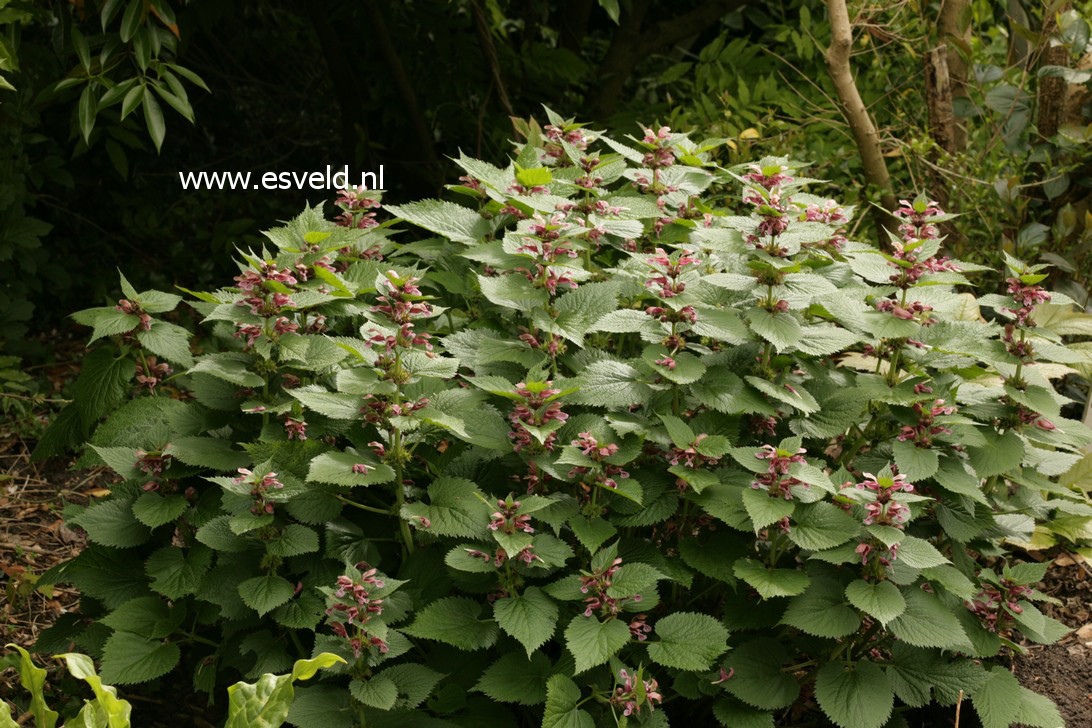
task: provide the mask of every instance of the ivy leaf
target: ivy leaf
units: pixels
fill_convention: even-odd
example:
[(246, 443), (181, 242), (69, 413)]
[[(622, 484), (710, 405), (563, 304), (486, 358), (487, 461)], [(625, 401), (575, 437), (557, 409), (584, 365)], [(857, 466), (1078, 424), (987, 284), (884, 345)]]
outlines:
[(708, 615), (690, 612), (677, 612), (664, 617), (655, 624), (655, 635), (659, 641), (648, 643), (647, 647), (650, 659), (659, 664), (683, 670), (699, 671), (708, 669), (711, 663), (725, 651), (729, 632), (721, 623)]
[(897, 587), (889, 581), (882, 581), (874, 584), (858, 579), (848, 585), (845, 591), (846, 597), (852, 605), (884, 624), (889, 622), (904, 612), (906, 608), (906, 601)]
[(861, 660), (848, 670), (840, 661), (827, 662), (817, 673), (815, 688), (816, 697), (825, 714), (841, 728), (882, 728), (893, 710), (894, 694), (881, 668), (868, 660)]
[(569, 678), (559, 673), (550, 677), (547, 683), (546, 703), (542, 723), (542, 728), (594, 728), (595, 724), (589, 713), (577, 707), (581, 699), (581, 692), (578, 686)]
[(292, 583), (281, 577), (274, 575), (267, 575), (250, 578), (238, 585), (238, 592), (244, 603), (259, 614), (263, 615), (289, 601), (294, 593), (294, 587)]
[(417, 613), (416, 619), (409, 627), (401, 630), (410, 636), (439, 641), (467, 651), (474, 651), (492, 646), (498, 636), (497, 623), (492, 620), (481, 620), (482, 605), (478, 601), (465, 597), (448, 597), (433, 602)]
[(796, 569), (782, 568), (769, 569), (756, 560), (746, 558), (735, 561), (734, 574), (752, 587), (765, 599), (787, 596), (795, 596), (804, 592), (810, 581), (809, 576), (805, 573)]
[(630, 632), (626, 623), (618, 619), (610, 619), (602, 623), (596, 616), (588, 617), (577, 615), (570, 623), (565, 632), (565, 639), (569, 650), (575, 658), (575, 673), (578, 674), (598, 665), (603, 664), (630, 640)]
[(502, 630), (513, 637), (523, 645), (529, 657), (553, 635), (558, 616), (558, 606), (538, 587), (530, 586), (522, 594), (512, 597), (498, 599), (494, 604), (495, 619)]
[(180, 659), (180, 651), (177, 645), (150, 639), (131, 632), (119, 632), (114, 633), (106, 642), (103, 649), (101, 676), (104, 682), (111, 684), (132, 684), (145, 682), (161, 676), (173, 669)]

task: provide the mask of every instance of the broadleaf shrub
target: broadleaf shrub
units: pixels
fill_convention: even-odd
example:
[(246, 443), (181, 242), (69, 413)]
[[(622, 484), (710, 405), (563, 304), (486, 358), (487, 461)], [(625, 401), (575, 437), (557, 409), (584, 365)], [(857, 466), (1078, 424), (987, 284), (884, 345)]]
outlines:
[(1042, 291), (1040, 267), (1008, 259), (1007, 290), (975, 297), (972, 278), (983, 268), (943, 257), (936, 224), (950, 218), (922, 197), (896, 211), (903, 225), (878, 249), (852, 239), (854, 209), (810, 193), (800, 164), (776, 158), (728, 171), (708, 162), (717, 139), (696, 140), (663, 128), (619, 142), (553, 115), (504, 168), (464, 157), (454, 200), (382, 205), (378, 193), (345, 190), (332, 223), (315, 207), (268, 234), (265, 249), (241, 251), (233, 284), (187, 302), (202, 318), (197, 333), (179, 325), (179, 295), (123, 287), (123, 301), (76, 315), (100, 340), (41, 454), (80, 444), (82, 464), (105, 463), (120, 476), (109, 497), (65, 515), (93, 544), (45, 580), (72, 582), (84, 595), (83, 615), (54, 627), (42, 641), (70, 640), (101, 659), (103, 673), (122, 685), (191, 670), (196, 688), (211, 692), (222, 672), (251, 678), (313, 653), (332, 652), (348, 661), (297, 692), (289, 721), (299, 726), (395, 725), (420, 712), (462, 724), (600, 725), (609, 723), (771, 725), (790, 708), (820, 711), (842, 728), (900, 726), (895, 706), (953, 705), (962, 690), (990, 726), (1061, 724), (1055, 707), (1029, 690), (1011, 693), (1010, 677), (987, 660), (1027, 642), (1052, 643), (1068, 630), (1038, 609), (1043, 568), (1013, 560), (1007, 549), (1030, 539), (1037, 522), (1087, 509), (1083, 494), (1054, 480), (1078, 462), (1092, 432), (1061, 412), (1066, 403), (1050, 382), (1084, 356), (1065, 345), (1065, 323), (1081, 317), (1065, 296)]

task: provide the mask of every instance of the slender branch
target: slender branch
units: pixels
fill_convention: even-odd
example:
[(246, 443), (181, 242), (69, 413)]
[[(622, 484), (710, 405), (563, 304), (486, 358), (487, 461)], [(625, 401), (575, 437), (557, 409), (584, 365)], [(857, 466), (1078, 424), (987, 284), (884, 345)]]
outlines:
[(876, 127), (863, 102), (853, 77), (850, 65), (850, 56), (852, 48), (852, 29), (845, 0), (826, 0), (832, 32), (832, 42), (826, 53), (826, 63), (840, 100), (843, 111), (854, 137), (861, 159), (866, 181), (879, 191), (882, 203), (888, 214), (883, 216), (882, 223), (890, 224), (890, 212), (896, 208), (896, 198), (892, 190), (889, 173), (882, 152)]
[(471, 0), (471, 6), (473, 13), (475, 26), (481, 45), (482, 52), (489, 66), (498, 91), (499, 98), (507, 113), (511, 118), (516, 115), (507, 92), (501, 73), (496, 49), (484, 13), (478, 0)]

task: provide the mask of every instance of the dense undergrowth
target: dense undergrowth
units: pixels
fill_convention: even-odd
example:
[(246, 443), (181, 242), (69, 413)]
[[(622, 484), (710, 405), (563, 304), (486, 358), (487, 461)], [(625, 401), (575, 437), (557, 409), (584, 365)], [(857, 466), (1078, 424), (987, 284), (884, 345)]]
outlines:
[[(76, 314), (95, 342), (69, 404), (39, 445), (39, 457), (80, 447), (82, 465), (106, 463), (121, 477), (108, 499), (65, 513), (93, 545), (41, 581), (73, 583), (84, 595), (81, 615), (64, 618), (44, 635), (37, 649), (61, 651), (71, 642), (100, 660), (103, 680), (117, 685), (192, 679), (195, 690), (215, 694), (221, 681), (288, 669), (295, 659), (329, 651), (346, 659), (297, 691), (289, 721), (299, 726), (402, 725), (797, 725), (822, 715), (843, 728), (903, 726), (905, 710), (968, 696), (986, 728), (1062, 725), (1055, 707), (990, 659), (1029, 642), (1055, 642), (1067, 629), (1036, 608), (1044, 567), (1012, 561), (1008, 550), (1054, 528), (1085, 538), (1091, 512), (1083, 493), (1056, 480), (1078, 462), (1092, 432), (1061, 411), (1067, 401), (1050, 383), (1087, 358), (1062, 337), (1089, 334), (1089, 319), (1063, 295), (1042, 290), (1043, 269), (1007, 257), (1003, 291), (984, 294), (973, 286), (984, 267), (944, 257), (937, 225), (952, 219), (923, 197), (903, 204), (898, 230), (880, 250), (849, 238), (854, 209), (825, 198), (797, 162), (774, 158), (728, 171), (708, 162), (718, 139), (696, 140), (663, 128), (618, 142), (555, 116), (502, 168), (462, 156), (458, 200), (383, 205), (375, 192), (345, 191), (333, 223), (314, 208), (267, 234), (264, 249), (239, 251), (239, 276), (211, 293), (136, 291), (122, 278), (123, 300)], [(197, 332), (181, 325), (186, 307), (203, 317)]]

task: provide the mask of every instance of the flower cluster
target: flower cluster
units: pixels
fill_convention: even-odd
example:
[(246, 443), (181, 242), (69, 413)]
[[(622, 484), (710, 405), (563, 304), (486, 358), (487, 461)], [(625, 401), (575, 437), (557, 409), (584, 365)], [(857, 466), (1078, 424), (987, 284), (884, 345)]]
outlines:
[(701, 433), (696, 435), (692, 443), (684, 448), (673, 446), (667, 456), (668, 462), (672, 465), (681, 465), (691, 469), (716, 465), (719, 461), (720, 457), (705, 455), (698, 451), (698, 446), (710, 436), (706, 433)]
[(768, 460), (768, 467), (767, 472), (759, 475), (751, 485), (753, 489), (765, 490), (770, 497), (792, 500), (791, 487), (803, 482), (793, 477), (785, 477), (794, 464), (806, 462), (803, 456), (807, 450), (801, 447), (794, 452), (788, 452), (768, 444), (763, 446), (755, 455), (756, 459)]
[(492, 513), (488, 528), (493, 531), (499, 531), (510, 534), (520, 531), (529, 534), (533, 534), (535, 530), (531, 525), (531, 519), (529, 515), (516, 515), (522, 503), (513, 499), (511, 494), (505, 499), (497, 499), (498, 510)]
[(154, 393), (155, 387), (164, 379), (172, 373), (171, 367), (165, 362), (159, 362), (155, 356), (148, 356), (136, 363), (136, 380), (140, 386), (146, 387), (149, 391)]
[(138, 316), (139, 322), (135, 328), (147, 331), (151, 330), (152, 319), (150, 315), (144, 312), (139, 303), (134, 302), (126, 299), (121, 299), (115, 307), (116, 311), (129, 315)]
[(377, 226), (376, 213), (368, 211), (380, 208), (381, 191), (369, 190), (362, 186), (358, 186), (339, 190), (335, 203), (342, 212), (334, 219), (337, 224), (344, 227), (363, 229)]
[(967, 608), (978, 617), (985, 628), (992, 632), (1002, 634), (1012, 628), (1014, 621), (1013, 616), (1022, 614), (1024, 610), (1019, 601), (1034, 592), (1029, 586), (1019, 584), (1008, 578), (1000, 578), (994, 583), (987, 582), (971, 601), (965, 603)]
[(608, 592), (614, 576), (620, 570), (623, 559), (616, 558), (607, 565), (593, 572), (585, 572), (580, 578), (580, 592), (590, 595), (584, 599), (585, 608), (583, 613), (584, 617), (590, 617), (597, 612), (605, 616), (616, 617), (627, 603), (638, 603), (643, 600), (640, 594), (624, 597), (613, 597)]
[(933, 436), (952, 434), (952, 430), (942, 425), (938, 425), (935, 421), (937, 417), (955, 414), (956, 407), (945, 403), (943, 399), (937, 399), (931, 404), (918, 402), (911, 407), (918, 417), (918, 423), (914, 425), (904, 425), (897, 436), (898, 441), (906, 441), (913, 442), (918, 448), (930, 448), (933, 444)]
[[(642, 680), (632, 675), (625, 669), (619, 669), (619, 676), (620, 684), (616, 686), (610, 698), (610, 703), (615, 706), (620, 707), (624, 716), (639, 715), (643, 705), (647, 705), (651, 713), (655, 710), (655, 704), (662, 702), (662, 696), (658, 691), (658, 682), (654, 679)], [(640, 690), (636, 682), (640, 680)], [(640, 693), (644, 695), (643, 701)]]
[(463, 548), (471, 558), (480, 558), (486, 563), (491, 563), (496, 567), (501, 567), (511, 558), (528, 566), (532, 565), (535, 561), (542, 562), (542, 558), (533, 552), (534, 548), (533, 545), (528, 545), (513, 557), (510, 556), (503, 547), (498, 547), (491, 553), (475, 548)]
[(1020, 327), (1035, 327), (1035, 322), (1030, 317), (1037, 305), (1051, 301), (1051, 294), (1045, 291), (1041, 286), (1034, 284), (1026, 284), (1016, 277), (1006, 278), (1007, 290), (1017, 304), (1016, 308), (1005, 309), (1016, 317), (1016, 325)]
[(580, 450), (581, 454), (595, 462), (598, 466), (574, 466), (568, 473), (569, 478), (582, 477), (595, 470), (594, 481), (608, 488), (616, 489), (618, 484), (615, 478), (629, 479), (629, 474), (622, 466), (603, 462), (607, 458), (616, 454), (620, 448), (615, 444), (601, 445), (590, 432), (582, 432), (570, 444)]
[(920, 196), (912, 202), (905, 200), (900, 200), (900, 207), (893, 212), (894, 216), (902, 221), (897, 229), (904, 239), (924, 240), (933, 239), (940, 235), (934, 219), (940, 217), (944, 214), (936, 202)]
[[(564, 423), (569, 417), (563, 410), (561, 403), (555, 399), (562, 391), (553, 387), (553, 381), (547, 381), (543, 384), (534, 382), (530, 387), (524, 382), (520, 382), (515, 385), (515, 394), (520, 397), (520, 402), (509, 412), (508, 417), (511, 427), (508, 437), (513, 443), (513, 450), (519, 452), (528, 448), (533, 449), (535, 441), (526, 426), (538, 428), (549, 426), (551, 422)], [(551, 452), (556, 444), (557, 436), (556, 431), (550, 431), (543, 440), (542, 448)]]
[(685, 267), (700, 263), (699, 259), (685, 253), (680, 254), (673, 259), (661, 248), (656, 248), (654, 254), (648, 258), (648, 262), (653, 268), (656, 274), (645, 280), (645, 286), (650, 288), (659, 287), (658, 295), (665, 299), (670, 299), (682, 293), (686, 287), (684, 282), (679, 280)]
[(246, 468), (240, 468), (236, 471), (240, 474), (231, 481), (237, 485), (246, 483), (251, 486), (249, 493), (254, 499), (254, 503), (251, 507), (251, 512), (257, 515), (274, 513), (274, 504), (266, 499), (270, 490), (279, 490), (284, 488), (284, 484), (277, 479), (277, 473), (271, 472), (259, 475)]
[(389, 652), (389, 645), (381, 638), (369, 633), (370, 622), (383, 612), (384, 600), (374, 594), (385, 587), (385, 583), (376, 570), (361, 562), (355, 567), (362, 573), (355, 579), (346, 575), (339, 576), (336, 581), (336, 588), (328, 601), (328, 606), (325, 612), (332, 631), (335, 635), (348, 641), (355, 657), (359, 659), (366, 648), (376, 648), (381, 655)]

